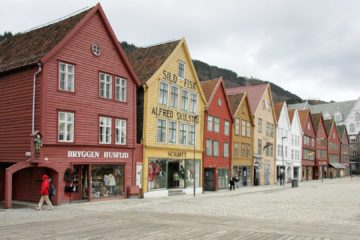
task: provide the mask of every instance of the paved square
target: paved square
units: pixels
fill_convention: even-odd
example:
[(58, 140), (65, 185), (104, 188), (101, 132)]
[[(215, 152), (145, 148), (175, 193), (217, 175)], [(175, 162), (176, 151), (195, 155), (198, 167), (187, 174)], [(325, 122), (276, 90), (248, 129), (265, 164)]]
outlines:
[(132, 199), (87, 203), (76, 203), (57, 206), (54, 211), (36, 211), (32, 208), (10, 209), (0, 209), (0, 227), (1, 239), (360, 239), (360, 178), (356, 177), (352, 178), (348, 177), (344, 179), (331, 179), (304, 182), (300, 183), (298, 188), (291, 188), (289, 183), (285, 188), (277, 185), (242, 188), (232, 192), (224, 190), (194, 196), (178, 196), (156, 199)]

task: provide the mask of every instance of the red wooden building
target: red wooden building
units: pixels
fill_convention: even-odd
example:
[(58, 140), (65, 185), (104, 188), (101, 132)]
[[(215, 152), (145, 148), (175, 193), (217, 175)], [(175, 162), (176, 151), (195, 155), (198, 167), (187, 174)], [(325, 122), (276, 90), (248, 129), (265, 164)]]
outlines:
[(345, 175), (347, 176), (350, 175), (350, 146), (349, 139), (345, 125), (336, 126), (336, 127), (340, 140), (341, 146), (340, 153), (340, 163), (345, 167), (346, 167), (345, 171)]
[(314, 178), (315, 166), (315, 149), (316, 151), (315, 142), (316, 136), (314, 128), (314, 126), (311, 115), (309, 110), (302, 110), (298, 112), (303, 132), (302, 156), (302, 179), (305, 180), (313, 179)]
[(204, 145), (205, 149), (203, 159), (204, 174), (203, 185), (205, 190), (214, 190), (227, 188), (230, 180), (231, 158), (231, 149), (232, 143), (231, 139), (232, 135), (232, 125), (233, 119), (228, 100), (226, 95), (224, 82), (221, 76), (219, 79), (210, 80), (201, 82), (201, 86), (207, 101), (207, 104), (204, 117)]
[(325, 172), (327, 172), (328, 164), (328, 152), (327, 154), (328, 145), (327, 141), (328, 137), (326, 132), (324, 120), (322, 114), (323, 113), (318, 113), (314, 114), (311, 114), (313, 120), (315, 132), (316, 134), (316, 141), (315, 146), (316, 144), (315, 161), (315, 166), (314, 179), (320, 179), (326, 176)]
[(332, 119), (328, 120), (325, 120), (325, 126), (328, 137), (328, 156), (329, 162), (328, 177), (331, 177), (329, 178), (344, 176), (345, 174), (345, 167), (340, 162), (340, 139), (336, 128), (335, 121)]
[[(5, 200), (6, 207), (11, 207), (13, 200), (38, 201), (42, 175), (47, 173), (51, 178), (58, 194), (53, 199), (55, 204), (83, 199), (90, 200), (122, 198), (136, 185), (135, 173), (137, 157), (141, 152), (136, 144), (136, 88), (139, 84), (99, 3), (92, 8), (62, 20), (40, 28), (8, 38), (0, 44), (0, 130), (0, 200)], [(34, 141), (35, 135), (41, 137), (41, 146), (37, 149)]]

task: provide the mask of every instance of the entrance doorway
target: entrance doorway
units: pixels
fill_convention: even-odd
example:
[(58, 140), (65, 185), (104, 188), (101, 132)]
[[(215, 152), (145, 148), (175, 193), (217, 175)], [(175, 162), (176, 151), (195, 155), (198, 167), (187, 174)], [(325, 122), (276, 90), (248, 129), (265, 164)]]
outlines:
[(179, 187), (180, 173), (179, 163), (178, 161), (176, 162), (169, 162), (168, 165), (168, 188), (177, 188)]
[(205, 168), (204, 171), (204, 187), (206, 191), (214, 191), (215, 189), (215, 169), (213, 168)]
[(74, 192), (72, 198), (72, 200), (82, 200), (86, 199), (88, 200), (89, 189), (90, 189), (88, 185), (88, 165), (75, 165), (73, 168), (73, 178)]

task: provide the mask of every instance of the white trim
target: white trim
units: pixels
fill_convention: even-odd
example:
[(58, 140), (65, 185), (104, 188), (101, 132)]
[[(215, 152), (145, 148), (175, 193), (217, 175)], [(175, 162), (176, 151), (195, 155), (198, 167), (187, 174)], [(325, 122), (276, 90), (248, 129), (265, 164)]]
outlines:
[[(166, 139), (167, 141), (167, 119), (158, 118), (157, 120), (156, 131), (156, 135), (155, 133), (156, 139), (156, 143), (161, 143), (165, 144), (167, 143)], [(158, 126), (159, 120), (165, 121), (165, 138), (164, 142), (159, 142), (158, 139)]]
[[(159, 83), (159, 89), (158, 100), (158, 104), (162, 106), (168, 106), (169, 98), (169, 93), (170, 87), (169, 89), (170, 84), (164, 81), (160, 80)], [(160, 92), (161, 94), (161, 85), (162, 83), (167, 85), (167, 93), (166, 100), (166, 104), (161, 103)]]
[[(122, 102), (127, 102), (127, 79), (119, 77), (115, 77), (115, 100)], [(124, 88), (124, 90), (125, 88), (124, 93), (123, 95), (121, 90)], [(119, 79), (119, 85), (117, 82)], [(117, 92), (118, 94), (118, 97), (120, 98), (117, 98)], [(118, 92), (118, 88), (119, 88), (119, 92)]]
[[(178, 123), (177, 121), (169, 120), (168, 123), (168, 132), (167, 130), (168, 134), (168, 144), (175, 145), (177, 144), (178, 132)], [(170, 123), (175, 123), (176, 127), (175, 134), (175, 142), (173, 143), (170, 142)]]
[[(99, 143), (102, 144), (111, 144), (112, 142), (112, 118), (110, 117), (104, 117), (100, 116), (99, 121)], [(107, 142), (106, 139), (106, 135), (107, 137), (106, 130), (108, 128), (110, 128), (110, 133), (109, 140), (111, 141)], [(105, 128), (105, 134), (101, 134), (101, 130), (100, 129), (102, 126), (104, 130)], [(106, 120), (105, 121), (105, 125), (101, 125), (102, 119)], [(108, 120), (110, 120), (110, 124), (108, 126)], [(101, 135), (103, 136), (101, 139)], [(104, 140), (105, 137), (105, 142)]]
[[(126, 145), (127, 141), (127, 120), (123, 119), (120, 119), (116, 118), (115, 121), (115, 144), (120, 145)], [(125, 142), (123, 143), (121, 143), (122, 130), (124, 129), (125, 128), (124, 135), (125, 133), (124, 139), (125, 137)], [(119, 133), (119, 137), (117, 136), (116, 131), (117, 129)], [(123, 122), (125, 122), (125, 126), (126, 127), (121, 126)], [(119, 139), (121, 141), (118, 141), (118, 137)], [(118, 126), (118, 122), (119, 124), (120, 126)]]
[[(64, 91), (74, 92), (75, 90), (75, 65), (73, 64), (65, 63), (60, 61), (59, 64), (59, 74), (58, 89)], [(60, 83), (62, 74), (64, 74), (64, 88), (59, 87), (62, 85)], [(71, 73), (69, 70), (69, 69), (70, 65), (73, 69)], [(70, 91), (68, 88), (69, 86), (69, 81), (71, 81)], [(61, 66), (63, 65), (64, 67), (64, 71), (61, 70)], [(72, 80), (69, 80), (69, 76), (72, 76)]]
[[(181, 79), (185, 79), (186, 73), (186, 64), (184, 62), (180, 61), (178, 63), (178, 77)], [(180, 75), (180, 64), (183, 64), (184, 68), (183, 71), (184, 75), (182, 78)]]
[[(180, 91), (180, 87), (176, 85), (170, 85), (170, 108), (175, 109), (177, 110), (179, 106), (179, 101)], [(172, 104), (172, 89), (173, 87), (177, 88), (177, 100), (176, 107), (173, 107)]]
[[(75, 117), (73, 112), (69, 112), (59, 111), (58, 114), (58, 142), (74, 142), (74, 124), (75, 120), (74, 117)], [(60, 140), (59, 138), (60, 134), (60, 124), (62, 123), (64, 124), (64, 128), (63, 132), (64, 140)], [(70, 140), (66, 140), (67, 135), (69, 134), (67, 130), (70, 123), (71, 125), (71, 129)], [(67, 119), (69, 114), (72, 118), (72, 121), (68, 122)], [(60, 120), (60, 114), (64, 114), (64, 120)]]

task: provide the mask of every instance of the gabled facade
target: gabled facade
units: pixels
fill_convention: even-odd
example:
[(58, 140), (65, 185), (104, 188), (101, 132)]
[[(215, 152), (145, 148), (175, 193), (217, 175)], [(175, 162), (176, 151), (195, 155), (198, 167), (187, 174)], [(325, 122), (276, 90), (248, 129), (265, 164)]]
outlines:
[(345, 173), (345, 168), (340, 162), (340, 139), (336, 128), (335, 121), (332, 119), (328, 120), (325, 120), (325, 126), (328, 137), (328, 152), (329, 164), (328, 177), (331, 177), (330, 178), (343, 176)]
[(232, 143), (231, 139), (232, 135), (232, 125), (233, 119), (230, 107), (226, 94), (223, 80), (221, 76), (219, 79), (210, 80), (201, 82), (201, 86), (207, 101), (204, 118), (204, 138), (203, 147), (204, 145), (203, 164), (204, 170), (203, 185), (205, 190), (215, 190), (228, 188), (229, 181), (231, 176), (231, 149)]
[[(140, 84), (118, 42), (99, 3), (93, 8), (63, 20), (32, 31), (17, 35), (4, 41), (0, 46), (1, 59), (0, 72), (1, 91), (0, 110), (3, 117), (0, 119), (1, 131), (12, 137), (0, 138), (0, 152), (1, 172), (6, 174), (5, 199), (5, 207), (11, 207), (11, 200), (38, 201), (42, 175), (46, 174), (51, 177), (57, 193), (54, 199), (55, 204), (77, 200), (89, 200), (123, 198), (127, 196), (128, 189), (135, 186), (136, 140), (136, 114), (136, 87)], [(35, 86), (35, 98), (33, 99), (33, 86)], [(64, 178), (66, 174), (69, 178), (66, 182)]]
[(269, 84), (263, 84), (261, 85), (257, 85), (227, 89), (227, 94), (232, 95), (242, 93), (248, 93), (249, 100), (254, 120), (255, 129), (254, 130), (254, 152), (253, 157), (254, 167), (254, 171), (253, 175), (254, 179), (254, 185), (267, 184), (274, 184), (276, 181), (276, 163), (275, 159), (276, 153), (275, 154), (276, 138), (276, 129), (277, 123), (273, 105), (271, 92)]
[(253, 156), (253, 151), (254, 123), (251, 109), (249, 99), (247, 93), (241, 93), (239, 94), (229, 95), (228, 98), (230, 103), (231, 109), (234, 119), (232, 134), (232, 175), (238, 177), (239, 181), (237, 184), (237, 187), (244, 186), (250, 186), (254, 184), (253, 171), (254, 173)]
[(293, 166), (292, 179), (296, 179), (301, 182), (302, 172), (302, 162), (301, 158), (302, 148), (302, 141), (303, 133), (298, 112), (299, 111), (292, 109), (294, 110), (288, 110), (289, 118), (291, 126), (290, 133), (290, 139), (291, 137), (290, 146), (290, 153), (291, 165)]
[(303, 110), (298, 112), (303, 132), (302, 147), (302, 180), (305, 180), (314, 179), (315, 165), (315, 152), (316, 148), (315, 143), (316, 135), (311, 115), (309, 110)]
[(347, 132), (346, 127), (345, 125), (336, 126), (336, 127), (339, 137), (341, 146), (340, 153), (340, 163), (347, 168), (345, 170), (345, 175), (348, 176), (350, 175), (350, 148), (348, 136)]
[(145, 197), (156, 197), (188, 193), (202, 192), (202, 169), (203, 135), (204, 112), (206, 104), (206, 100), (202, 90), (189, 53), (185, 40), (180, 40), (148, 47), (129, 50), (127, 56), (142, 84), (138, 91), (137, 98), (138, 111), (137, 115), (139, 120), (137, 125), (142, 134), (138, 136), (138, 142), (143, 144), (143, 168), (142, 189)]
[(316, 141), (315, 162), (314, 179), (322, 179), (325, 175), (325, 171), (327, 173), (329, 160), (328, 159), (328, 138), (323, 117), (321, 113), (317, 113), (315, 114), (311, 114), (313, 120), (315, 132), (316, 134)]

